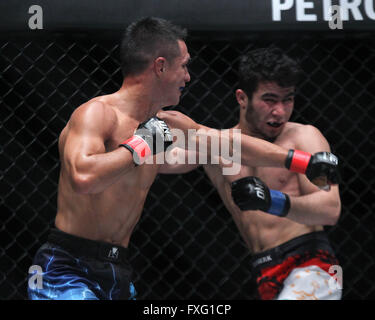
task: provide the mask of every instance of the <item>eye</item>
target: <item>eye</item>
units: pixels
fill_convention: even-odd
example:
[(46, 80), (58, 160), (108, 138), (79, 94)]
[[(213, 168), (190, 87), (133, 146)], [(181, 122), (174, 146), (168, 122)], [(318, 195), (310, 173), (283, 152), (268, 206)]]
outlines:
[(290, 103), (294, 101), (294, 97), (290, 97), (285, 99), (282, 101), (285, 103)]
[(191, 61), (190, 59), (185, 63), (183, 64), (183, 68), (186, 68), (190, 65)]
[(269, 98), (265, 98), (264, 101), (267, 103), (271, 104), (275, 104), (277, 101), (274, 99)]

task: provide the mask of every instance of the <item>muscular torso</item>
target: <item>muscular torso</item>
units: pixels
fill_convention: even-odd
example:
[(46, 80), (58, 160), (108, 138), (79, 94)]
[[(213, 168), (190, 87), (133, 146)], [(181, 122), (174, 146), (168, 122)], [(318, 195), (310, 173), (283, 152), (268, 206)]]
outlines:
[[(133, 230), (141, 215), (146, 197), (157, 173), (157, 165), (147, 164), (134, 168), (122, 176), (113, 184), (100, 193), (88, 194), (84, 194), (75, 192), (70, 182), (66, 165), (63, 160), (64, 147), (69, 131), (69, 125), (67, 125), (60, 135), (59, 144), (59, 149), (61, 161), (61, 166), (58, 190), (58, 210), (55, 223), (57, 228), (68, 233), (94, 240), (99, 240), (118, 244), (127, 247)], [(110, 136), (105, 142), (105, 152), (109, 152), (118, 148), (119, 144), (132, 135), (138, 124), (119, 112), (115, 111), (116, 116), (115, 127)]]
[[(240, 232), (242, 237), (252, 252), (257, 253), (272, 248), (300, 235), (317, 230), (322, 230), (322, 226), (309, 226), (297, 223), (286, 218), (281, 218), (259, 211), (241, 211), (234, 203), (231, 196), (231, 192), (230, 183), (242, 177), (251, 176), (256, 176), (263, 180), (269, 188), (281, 191), (291, 196), (299, 196), (307, 193), (299, 183), (297, 174), (289, 171), (283, 168), (257, 167), (258, 168), (242, 166), (238, 175), (223, 175), (221, 165), (205, 165), (204, 168), (210, 179), (217, 189), (226, 207), (231, 214)], [(288, 123), (282, 133), (274, 143), (287, 149), (294, 149), (298, 148), (295, 143), (298, 130), (302, 125), (294, 123)]]

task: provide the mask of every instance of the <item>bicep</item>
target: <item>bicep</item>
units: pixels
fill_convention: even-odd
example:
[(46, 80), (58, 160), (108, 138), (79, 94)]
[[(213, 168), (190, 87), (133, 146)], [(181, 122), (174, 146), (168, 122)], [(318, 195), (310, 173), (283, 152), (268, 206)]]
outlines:
[(70, 166), (78, 167), (87, 157), (96, 154), (104, 153), (105, 149), (104, 142), (102, 138), (96, 134), (92, 135), (85, 135), (73, 130), (67, 134), (64, 150), (64, 154), (63, 161)]
[(65, 139), (65, 144), (63, 150), (63, 159), (68, 165), (76, 167), (80, 165), (88, 157), (92, 155), (103, 153), (105, 152), (105, 139), (107, 130), (105, 121), (103, 121), (103, 114), (99, 107), (96, 108), (76, 110), (69, 121), (68, 128)]

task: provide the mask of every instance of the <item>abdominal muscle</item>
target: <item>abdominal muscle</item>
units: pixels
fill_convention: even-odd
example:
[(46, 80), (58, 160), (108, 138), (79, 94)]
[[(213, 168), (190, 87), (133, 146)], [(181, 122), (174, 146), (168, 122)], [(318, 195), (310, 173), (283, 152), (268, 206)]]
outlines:
[[(58, 210), (55, 222), (56, 227), (62, 231), (88, 239), (108, 242), (126, 247), (128, 247), (132, 232), (140, 218), (146, 197), (153, 181), (156, 175), (156, 172), (152, 165), (145, 165), (136, 169), (133, 173), (126, 175), (119, 181), (100, 193), (94, 194), (79, 194), (74, 192), (70, 184), (62, 172), (60, 176), (58, 198)], [(140, 182), (142, 176), (147, 180)], [(144, 176), (148, 170), (147, 178)]]
[(235, 222), (238, 227), (242, 237), (253, 254), (254, 253), (258, 253), (273, 248), (301, 235), (319, 230), (319, 227), (303, 225), (284, 218), (276, 217), (260, 211), (248, 211), (240, 212), (240, 210), (232, 208), (231, 212)]
[[(292, 196), (296, 196), (300, 195), (297, 178), (296, 174), (281, 168), (256, 168), (242, 167), (239, 175), (233, 176), (223, 176), (220, 166), (216, 165), (205, 166), (206, 172), (217, 189), (226, 207), (231, 214), (238, 229), (243, 239), (253, 254), (257, 253), (270, 249), (301, 235), (315, 231), (322, 230), (322, 226), (309, 226), (295, 222), (287, 218), (282, 218), (260, 211), (241, 211), (232, 200), (230, 183), (236, 180), (248, 176), (257, 176), (263, 180), (271, 189), (279, 190)], [(281, 177), (282, 182), (276, 181), (274, 177)], [(271, 180), (266, 178), (271, 176)]]

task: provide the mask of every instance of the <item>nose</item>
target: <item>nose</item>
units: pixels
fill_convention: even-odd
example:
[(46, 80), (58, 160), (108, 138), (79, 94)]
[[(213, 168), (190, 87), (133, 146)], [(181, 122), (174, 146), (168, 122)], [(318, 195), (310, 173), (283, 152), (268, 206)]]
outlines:
[(188, 69), (185, 74), (185, 80), (184, 78), (185, 83), (190, 82), (191, 78)]
[(281, 102), (278, 102), (274, 105), (271, 113), (276, 116), (280, 116), (285, 114), (285, 108), (283, 102), (279, 101)]

